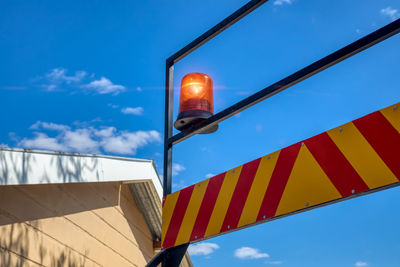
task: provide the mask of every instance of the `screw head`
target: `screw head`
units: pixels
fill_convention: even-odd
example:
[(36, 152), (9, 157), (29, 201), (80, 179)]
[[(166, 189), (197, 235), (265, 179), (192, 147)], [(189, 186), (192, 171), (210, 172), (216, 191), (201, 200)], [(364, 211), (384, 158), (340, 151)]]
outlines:
[(309, 203), (307, 202), (306, 201), (305, 206), (309, 206)]
[(303, 143), (302, 141), (301, 146), (304, 146), (304, 142)]
[(354, 188), (353, 190), (352, 188), (351, 193), (354, 194), (355, 192)]
[(230, 225), (228, 225), (227, 228), (230, 229)]
[(395, 110), (399, 107), (396, 106), (394, 106), (393, 109)]
[(340, 126), (339, 131), (339, 132), (343, 132), (341, 131), (343, 130)]
[(264, 214), (263, 219), (266, 219), (266, 216)]
[(270, 159), (270, 156), (266, 157), (269, 159)]
[(195, 236), (195, 239), (197, 239), (197, 236)]

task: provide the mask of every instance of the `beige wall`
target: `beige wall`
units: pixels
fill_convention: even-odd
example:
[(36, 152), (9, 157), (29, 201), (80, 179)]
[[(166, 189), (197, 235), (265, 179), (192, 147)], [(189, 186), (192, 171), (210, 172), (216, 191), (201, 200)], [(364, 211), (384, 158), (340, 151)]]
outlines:
[(144, 266), (154, 255), (151, 235), (146, 223), (135, 202), (127, 185), (111, 182), (113, 183), (82, 183), (76, 184), (40, 185), (0, 186), (0, 266)]

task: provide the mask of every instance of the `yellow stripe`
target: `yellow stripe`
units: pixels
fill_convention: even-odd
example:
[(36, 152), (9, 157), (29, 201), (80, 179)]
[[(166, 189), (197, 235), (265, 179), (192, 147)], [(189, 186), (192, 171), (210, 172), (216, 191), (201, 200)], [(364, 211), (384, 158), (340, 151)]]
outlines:
[(205, 237), (213, 235), (219, 233), (221, 229), (223, 222), (233, 194), (236, 185), (242, 169), (242, 165), (236, 168), (228, 171), (226, 174), (218, 196), (205, 233)]
[(185, 214), (175, 243), (175, 246), (188, 242), (194, 225), (203, 199), (209, 182), (209, 179), (201, 182), (195, 185), (192, 195), (190, 200)]
[(352, 122), (351, 122), (327, 132), (328, 134), (360, 176), (368, 186), (371, 189), (379, 187), (396, 182), (398, 181), (395, 176), (386, 165), (371, 146), (354, 125)]
[(168, 195), (167, 195), (162, 211), (162, 242), (164, 241), (165, 235), (169, 227), (170, 222), (173, 214), (174, 209), (180, 193), (180, 191), (178, 191), (172, 194)]
[(253, 223), (257, 220), (258, 213), (265, 195), (268, 186), (280, 152), (280, 151), (275, 152), (270, 155), (264, 156), (261, 160), (255, 176), (244, 207), (237, 227)]
[(398, 103), (396, 104), (381, 110), (381, 112), (384, 116), (393, 126), (400, 134), (400, 103)]
[(291, 173), (277, 210), (276, 216), (299, 210), (308, 207), (323, 203), (332, 200), (341, 198), (340, 194), (327, 176), (323, 171), (308, 149), (305, 145), (303, 145), (296, 160)]

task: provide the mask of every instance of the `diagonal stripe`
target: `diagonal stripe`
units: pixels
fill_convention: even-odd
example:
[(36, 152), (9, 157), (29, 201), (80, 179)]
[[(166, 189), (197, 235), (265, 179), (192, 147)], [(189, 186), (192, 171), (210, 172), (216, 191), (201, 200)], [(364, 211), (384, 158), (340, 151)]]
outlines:
[(381, 110), (380, 112), (384, 115), (384, 116), (400, 134), (400, 103), (398, 103), (396, 104)]
[(191, 186), (181, 190), (176, 204), (174, 210), (169, 226), (162, 244), (163, 248), (167, 248), (173, 246), (175, 242), (185, 213), (194, 187), (194, 185)]
[(347, 196), (356, 193), (367, 191), (369, 188), (354, 169), (326, 132), (323, 133), (306, 140), (304, 142), (307, 146), (312, 154), (324, 171), (341, 194), (343, 196)]
[(221, 188), (211, 216), (204, 237), (210, 236), (219, 233), (229, 205), (230, 201), (238, 180), (240, 174), (243, 166), (240, 166), (227, 172)]
[(225, 173), (223, 173), (209, 179), (209, 182), (203, 199), (192, 231), (190, 239), (192, 241), (198, 239), (203, 238), (205, 233), (215, 204), (225, 177)]
[(275, 216), (277, 216), (306, 208), (333, 200), (341, 198), (340, 194), (313, 157), (305, 145), (302, 145), (294, 165), (281, 200), (280, 202)]
[(293, 166), (298, 154), (301, 144), (297, 143), (281, 150), (267, 190), (265, 194), (257, 217), (257, 221), (273, 217), (275, 214), (277, 209)]
[(262, 158), (259, 166), (251, 188), (250, 190), (244, 207), (239, 221), (238, 226), (239, 227), (252, 223), (256, 222), (258, 213), (262, 204), (262, 200), (268, 187), (271, 177), (279, 155), (280, 150)]
[(165, 200), (163, 201), (164, 205), (162, 211), (162, 240), (164, 240), (166, 232), (167, 232), (172, 216), (177, 201), (180, 193), (180, 191), (178, 191), (174, 193), (169, 195), (168, 196), (163, 198)]
[(246, 200), (258, 168), (261, 158), (254, 160), (243, 165), (242, 170), (230, 202), (227, 212), (220, 230), (220, 232), (227, 231), (230, 229), (236, 228)]
[(393, 183), (398, 181), (395, 176), (385, 164), (382, 160), (353, 124), (351, 122), (327, 132), (330, 137), (364, 181), (370, 189), (376, 188)]
[(185, 214), (175, 243), (175, 246), (189, 242), (191, 232), (192, 232), (198, 212), (209, 182), (209, 179), (206, 180), (201, 182), (195, 185), (194, 189), (192, 194)]
[(389, 122), (383, 115), (381, 112), (374, 112), (353, 122), (354, 124), (385, 163), (396, 176), (400, 181), (400, 157), (398, 156), (400, 151), (400, 134)]

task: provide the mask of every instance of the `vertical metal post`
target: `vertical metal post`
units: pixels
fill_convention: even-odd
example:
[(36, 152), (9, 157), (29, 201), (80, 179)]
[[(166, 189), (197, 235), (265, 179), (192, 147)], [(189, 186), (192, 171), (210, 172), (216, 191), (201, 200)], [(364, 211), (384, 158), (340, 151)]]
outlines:
[(173, 62), (166, 60), (165, 95), (165, 117), (164, 140), (164, 152), (163, 175), (163, 197), (171, 193), (172, 179), (172, 145), (169, 140), (172, 137), (173, 129), (173, 80), (174, 66)]
[[(172, 185), (172, 147), (173, 145), (170, 141), (173, 131), (173, 83), (174, 65), (173, 61), (168, 61), (167, 59), (166, 63), (165, 98), (165, 117), (164, 140), (164, 147), (163, 180), (163, 197), (171, 193)], [(160, 258), (162, 258), (162, 267), (178, 267), (188, 247), (189, 243), (183, 245), (167, 249), (161, 253)], [(154, 264), (158, 264), (155, 261)]]

